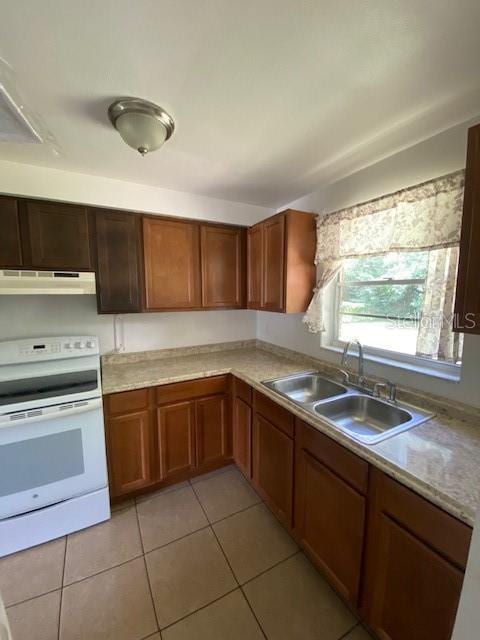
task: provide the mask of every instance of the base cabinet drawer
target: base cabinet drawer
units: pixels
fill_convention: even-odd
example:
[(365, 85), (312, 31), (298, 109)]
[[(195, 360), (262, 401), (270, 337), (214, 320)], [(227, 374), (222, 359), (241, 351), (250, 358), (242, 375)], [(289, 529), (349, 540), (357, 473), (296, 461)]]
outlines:
[(280, 520), (288, 527), (292, 527), (293, 481), (294, 441), (280, 429), (257, 413), (254, 421), (253, 440), (253, 481), (259, 491), (267, 501)]
[(108, 459), (109, 463), (110, 492), (112, 499), (147, 487), (155, 481), (153, 469), (152, 456), (154, 443), (150, 411), (146, 410), (119, 416), (106, 418), (106, 435)]

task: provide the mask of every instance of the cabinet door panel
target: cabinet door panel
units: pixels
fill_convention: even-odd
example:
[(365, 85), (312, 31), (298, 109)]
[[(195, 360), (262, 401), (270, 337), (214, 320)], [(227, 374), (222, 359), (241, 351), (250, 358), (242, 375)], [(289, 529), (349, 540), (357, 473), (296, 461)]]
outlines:
[(251, 477), (251, 442), (252, 420), (252, 409), (245, 401), (237, 396), (234, 400), (233, 431), (233, 455), (236, 463), (247, 477)]
[(284, 279), (285, 259), (285, 219), (283, 215), (279, 215), (272, 218), (263, 223), (263, 240), (264, 250), (263, 263), (264, 267), (263, 272), (263, 309), (273, 311), (282, 311), (284, 308), (284, 289), (285, 283)]
[(258, 224), (248, 229), (247, 240), (247, 259), (248, 297), (247, 304), (248, 308), (257, 309), (261, 309), (263, 304), (263, 224)]
[(243, 241), (244, 233), (243, 229), (220, 226), (201, 226), (202, 294), (202, 306), (207, 308), (242, 307), (244, 302), (244, 256)]
[(355, 606), (357, 605), (364, 538), (366, 499), (358, 493), (321, 463), (303, 449), (298, 449), (296, 458), (295, 509), (295, 527), (302, 545), (340, 593)]
[(18, 205), (18, 201), (14, 198), (6, 197), (0, 197), (0, 219), (1, 223), (0, 228), (0, 268), (5, 267), (19, 267), (23, 265)]
[(478, 276), (480, 269), (480, 253), (478, 249), (480, 242), (480, 124), (470, 128), (468, 132), (468, 140), (462, 225), (455, 307), (455, 331), (479, 334), (480, 330), (480, 289)]
[(191, 400), (163, 406), (158, 409), (158, 424), (159, 434), (161, 479), (171, 478), (192, 471), (195, 466), (195, 404)]
[(57, 203), (37, 202), (27, 202), (26, 206), (31, 250), (31, 261), (32, 267), (40, 269), (76, 270), (88, 270), (92, 269), (87, 211), (85, 207)]
[(269, 502), (279, 518), (288, 526), (292, 525), (293, 477), (293, 464), (294, 448), (293, 441), (279, 429), (261, 416), (257, 414), (254, 423), (253, 462), (253, 479), (260, 491)]
[(123, 495), (147, 486), (153, 482), (151, 461), (152, 445), (152, 433), (149, 411), (140, 411), (140, 412), (108, 418), (106, 423), (107, 429), (107, 441), (111, 497)]
[(140, 243), (139, 224), (140, 220), (139, 216), (117, 211), (97, 211), (95, 216), (97, 263), (97, 284), (99, 311), (104, 312), (133, 312), (141, 310), (140, 273), (139, 264)]
[(366, 590), (368, 622), (374, 632), (383, 640), (449, 640), (452, 631), (458, 605), (463, 578), (463, 573), (438, 554), (384, 514), (379, 515), (378, 534), (373, 552), (375, 557), (369, 568), (375, 571), (367, 584), (371, 587)]
[(200, 307), (201, 303), (200, 290), (200, 253), (199, 226), (193, 223), (162, 219), (143, 218), (146, 295), (146, 307), (151, 310), (160, 309), (184, 309)]
[(209, 398), (204, 398), (196, 401), (196, 431), (197, 453), (197, 466), (200, 468), (209, 464), (226, 459), (228, 456), (228, 439), (227, 428), (228, 424), (227, 415), (227, 396), (214, 396)]

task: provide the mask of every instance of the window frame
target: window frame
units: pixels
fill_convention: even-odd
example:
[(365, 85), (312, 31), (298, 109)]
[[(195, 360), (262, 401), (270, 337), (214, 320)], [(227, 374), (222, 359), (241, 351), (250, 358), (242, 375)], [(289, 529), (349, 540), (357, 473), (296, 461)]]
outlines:
[[(460, 381), (462, 362), (460, 364), (436, 360), (430, 358), (398, 352), (368, 345), (362, 344), (365, 359), (389, 366), (406, 369), (455, 382)], [(321, 347), (340, 353), (344, 349), (346, 342), (338, 338), (339, 330), (341, 296), (340, 292), (342, 288), (341, 281), (341, 269), (327, 286), (324, 293), (325, 317), (325, 331), (320, 334)], [(391, 279), (384, 283), (392, 284)], [(400, 280), (393, 283), (400, 284)]]

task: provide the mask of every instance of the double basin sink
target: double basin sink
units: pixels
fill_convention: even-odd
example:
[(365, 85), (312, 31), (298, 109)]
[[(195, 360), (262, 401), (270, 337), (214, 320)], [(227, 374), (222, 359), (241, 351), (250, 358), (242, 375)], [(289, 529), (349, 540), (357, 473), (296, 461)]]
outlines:
[(333, 426), (346, 433), (354, 439), (365, 444), (374, 444), (429, 420), (433, 415), (409, 405), (383, 400), (370, 394), (329, 379), (316, 372), (307, 372), (263, 382), (266, 387), (289, 399), (314, 415), (323, 419)]

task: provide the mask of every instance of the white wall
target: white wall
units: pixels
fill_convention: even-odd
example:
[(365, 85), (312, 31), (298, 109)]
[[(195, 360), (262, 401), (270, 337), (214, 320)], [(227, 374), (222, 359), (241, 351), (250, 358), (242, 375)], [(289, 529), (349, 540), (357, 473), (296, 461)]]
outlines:
[[(471, 122), (460, 125), (324, 188), (309, 194), (287, 205), (297, 209), (328, 213), (459, 169), (465, 166), (467, 128)], [(429, 377), (424, 375), (367, 362), (367, 372), (428, 392), (436, 393), (459, 401), (480, 406), (480, 397), (478, 393), (478, 380), (480, 376), (480, 336), (466, 336), (461, 381), (457, 383)], [(340, 355), (321, 348), (319, 335), (310, 334), (303, 323), (301, 315), (285, 316), (272, 313), (259, 313), (257, 317), (257, 338), (338, 363)]]
[[(114, 348), (113, 315), (97, 315), (95, 296), (2, 296), (0, 300), (0, 340), (5, 340), (24, 337), (86, 334), (99, 336), (101, 352), (106, 353)], [(136, 351), (187, 346), (248, 339), (254, 339), (256, 330), (254, 311), (240, 310), (230, 311), (207, 311), (172, 313), (157, 313), (127, 314), (122, 316), (124, 323), (124, 343), (127, 351)]]
[(0, 193), (89, 204), (129, 210), (170, 215), (246, 225), (251, 225), (275, 212), (269, 208), (229, 201), (125, 181), (31, 165), (0, 161)]

